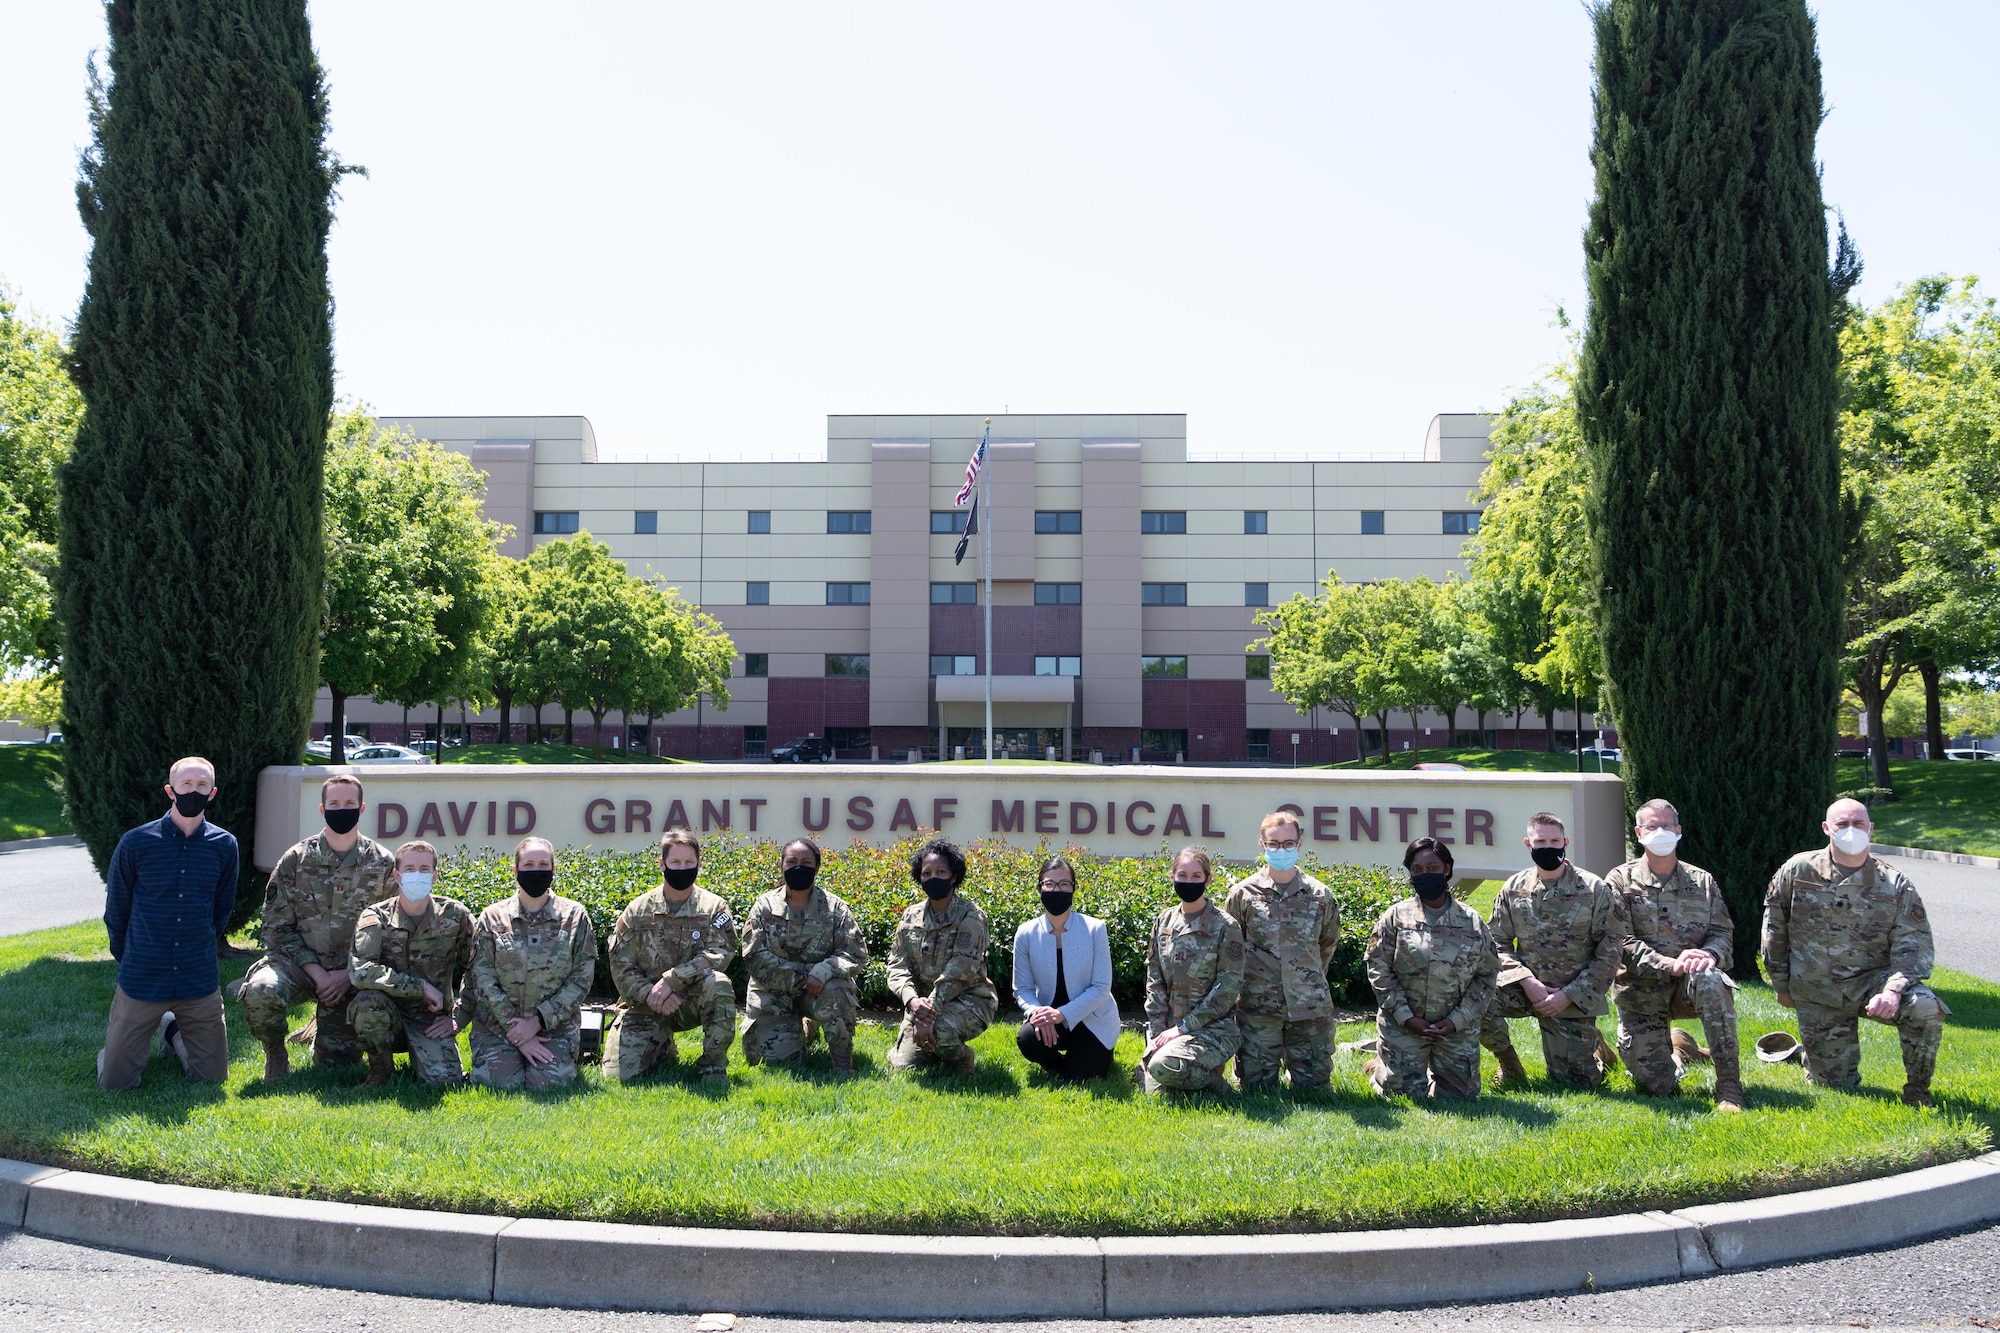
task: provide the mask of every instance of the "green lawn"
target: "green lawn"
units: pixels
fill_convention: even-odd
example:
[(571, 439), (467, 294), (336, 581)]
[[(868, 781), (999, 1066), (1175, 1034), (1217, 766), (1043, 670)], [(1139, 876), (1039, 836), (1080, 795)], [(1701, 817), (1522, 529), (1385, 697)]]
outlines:
[(72, 833), (63, 809), (62, 782), (64, 747), (57, 745), (0, 745), (0, 842)]
[[(1533, 750), (1493, 749), (1456, 747), (1392, 752), (1385, 767), (1390, 770), (1408, 769), (1419, 763), (1454, 763), (1481, 770), (1571, 773), (1578, 771), (1576, 755)], [(1349, 761), (1312, 767), (1347, 770), (1378, 769), (1384, 767), (1378, 756), (1364, 761)], [(1619, 773), (1620, 765), (1615, 761), (1600, 761), (1595, 756), (1585, 756), (1583, 772)]]
[[(2000, 856), (2000, 763), (1909, 760), (1891, 760), (1890, 773), (1897, 800), (1871, 807), (1876, 839), (1884, 843), (1943, 851)], [(1868, 785), (1862, 759), (1841, 759), (1837, 765), (1838, 790), (1854, 790)]]
[[(0, 1036), (16, 1073), (0, 1087), (0, 1151), (17, 1157), (198, 1185), (467, 1211), (668, 1223), (893, 1232), (1137, 1234), (1334, 1229), (1605, 1214), (1810, 1187), (1972, 1156), (1990, 1149), (2000, 1109), (2000, 987), (1945, 972), (1934, 983), (1952, 1007), (1932, 1113), (1902, 1107), (1894, 1032), (1864, 1023), (1864, 1091), (1842, 1095), (1808, 1089), (1796, 1067), (1746, 1063), (1752, 1113), (1727, 1119), (1712, 1113), (1705, 1071), (1692, 1076), (1695, 1095), (1657, 1102), (1635, 1096), (1622, 1072), (1606, 1094), (1562, 1093), (1545, 1084), (1440, 1108), (1379, 1100), (1365, 1091), (1358, 1056), (1338, 1056), (1333, 1094), (1314, 1100), (1268, 1095), (1157, 1103), (1129, 1084), (1137, 1037), (1120, 1041), (1120, 1072), (1085, 1088), (1057, 1088), (1020, 1061), (1005, 1023), (981, 1037), (975, 1076), (884, 1076), (887, 1028), (863, 1028), (854, 1083), (830, 1082), (821, 1055), (805, 1074), (733, 1066), (727, 1090), (700, 1089), (673, 1075), (638, 1089), (605, 1085), (593, 1068), (572, 1091), (538, 1095), (422, 1091), (401, 1079), (383, 1096), (358, 1090), (361, 1069), (303, 1069), (274, 1091), (256, 1081), (261, 1059), (231, 1004), (232, 1074), (223, 1088), (190, 1086), (162, 1059), (135, 1094), (99, 1095), (91, 1071), (114, 978), (98, 925), (0, 939)], [(1763, 989), (1742, 991), (1743, 1045), (1784, 1020)], [(1532, 1071), (1539, 1069), (1537, 1045), (1523, 1025), (1516, 1040)]]
[[(443, 754), (444, 764), (521, 764), (576, 765), (596, 763), (675, 764), (697, 761), (632, 753), (607, 748), (595, 759), (589, 746), (553, 744), (510, 744), (477, 744), (467, 747), (446, 747)], [(307, 753), (303, 762), (309, 765), (329, 763), (328, 758)]]

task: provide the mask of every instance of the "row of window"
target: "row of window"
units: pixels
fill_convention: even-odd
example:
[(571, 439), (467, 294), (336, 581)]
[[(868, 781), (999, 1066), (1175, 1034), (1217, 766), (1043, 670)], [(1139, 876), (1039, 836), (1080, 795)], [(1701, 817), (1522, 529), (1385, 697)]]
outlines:
[[(1142, 535), (1186, 534), (1188, 528), (1186, 511), (1143, 511), (1140, 516)], [(1081, 511), (1036, 511), (1035, 533), (1064, 535), (1081, 533)], [(872, 534), (872, 511), (826, 511), (827, 534)], [(579, 511), (536, 511), (533, 530), (538, 535), (564, 535), (579, 532)], [(931, 511), (929, 528), (934, 535), (960, 535), (966, 530), (968, 510)], [(1447, 511), (1442, 514), (1442, 534), (1469, 535), (1479, 532), (1479, 511)], [(1243, 511), (1244, 534), (1259, 535), (1268, 533), (1268, 511)], [(655, 535), (658, 531), (658, 511), (634, 511), (634, 533)], [(1360, 511), (1362, 535), (1384, 534), (1384, 511)], [(747, 511), (747, 533), (770, 534), (771, 511)]]
[[(1056, 606), (1081, 605), (1081, 583), (1037, 582), (1034, 586), (1035, 605)], [(1187, 585), (1183, 583), (1141, 583), (1141, 604), (1145, 606), (1187, 606)], [(824, 585), (826, 605), (871, 605), (871, 585), (866, 582), (828, 582)], [(930, 605), (977, 605), (977, 584), (935, 582), (930, 585)], [(1244, 606), (1265, 607), (1270, 605), (1268, 583), (1244, 583)], [(745, 605), (770, 605), (770, 582), (754, 581), (745, 584)]]
[[(1184, 655), (1155, 655), (1141, 658), (1141, 674), (1143, 678), (1180, 679), (1188, 676), (1188, 658)], [(934, 676), (972, 676), (978, 674), (978, 658), (971, 654), (935, 655), (929, 657), (929, 675)], [(825, 654), (824, 674), (829, 677), (869, 676), (870, 654)], [(1034, 675), (1075, 677), (1081, 675), (1081, 657), (1077, 655), (1045, 655), (1034, 658)], [(744, 658), (744, 676), (748, 678), (767, 678), (769, 674), (769, 653), (745, 653)], [(1246, 656), (1245, 678), (1255, 680), (1269, 680), (1269, 655)]]

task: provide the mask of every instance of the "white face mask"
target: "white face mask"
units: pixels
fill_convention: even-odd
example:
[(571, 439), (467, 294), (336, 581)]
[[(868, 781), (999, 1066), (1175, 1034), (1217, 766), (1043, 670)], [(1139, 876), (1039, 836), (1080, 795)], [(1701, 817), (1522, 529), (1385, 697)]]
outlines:
[(1850, 856), (1862, 853), (1869, 847), (1871, 841), (1869, 832), (1863, 828), (1848, 826), (1834, 831), (1831, 836), (1832, 844), (1842, 853)]
[(1656, 827), (1639, 834), (1637, 840), (1645, 850), (1655, 855), (1664, 856), (1673, 853), (1683, 835), (1663, 827)]
[(432, 872), (400, 871), (399, 880), (402, 894), (408, 900), (414, 903), (420, 903), (428, 899), (432, 891), (434, 876)]

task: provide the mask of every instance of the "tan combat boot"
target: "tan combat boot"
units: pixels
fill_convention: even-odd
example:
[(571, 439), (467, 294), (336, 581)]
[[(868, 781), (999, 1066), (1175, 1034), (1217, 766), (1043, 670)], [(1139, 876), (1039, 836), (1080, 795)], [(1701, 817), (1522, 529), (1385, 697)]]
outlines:
[(1600, 1032), (1597, 1038), (1596, 1053), (1602, 1065), (1607, 1071), (1619, 1068), (1620, 1060), (1615, 1048), (1607, 1042)]
[(1516, 1050), (1510, 1047), (1495, 1054), (1498, 1066), (1491, 1080), (1491, 1085), (1497, 1089), (1526, 1084), (1529, 1076)]
[(368, 1057), (369, 1073), (360, 1086), (364, 1089), (385, 1086), (394, 1075), (394, 1061), (392, 1052), (369, 1050)]
[(1746, 1110), (1745, 1094), (1739, 1077), (1735, 1074), (1717, 1074), (1714, 1091), (1716, 1112), (1739, 1113)]
[(265, 1056), (264, 1083), (274, 1084), (285, 1079), (290, 1073), (290, 1063), (284, 1035), (280, 1033), (275, 1035), (266, 1035), (261, 1039)]
[(836, 1078), (844, 1080), (854, 1077), (851, 1041), (837, 1042), (829, 1040), (829, 1055), (833, 1074)]
[(1699, 1045), (1690, 1033), (1680, 1028), (1670, 1028), (1670, 1039), (1672, 1049), (1684, 1067), (1696, 1063), (1707, 1063), (1712, 1059), (1710, 1050)]
[(1901, 1094), (1901, 1100), (1907, 1105), (1919, 1108), (1927, 1108), (1935, 1105), (1926, 1080), (1923, 1084), (1913, 1080), (1907, 1082)]

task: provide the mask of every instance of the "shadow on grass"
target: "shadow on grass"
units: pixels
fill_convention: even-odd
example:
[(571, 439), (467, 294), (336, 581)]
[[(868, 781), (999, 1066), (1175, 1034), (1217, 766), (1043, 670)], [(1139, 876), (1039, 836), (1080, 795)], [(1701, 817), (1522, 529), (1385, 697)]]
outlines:
[(2000, 998), (1989, 992), (1965, 989), (1961, 987), (1933, 983), (1932, 989), (1952, 1012), (1945, 1020), (1947, 1028), (1954, 1027), (1982, 1030), (2000, 1030)]

